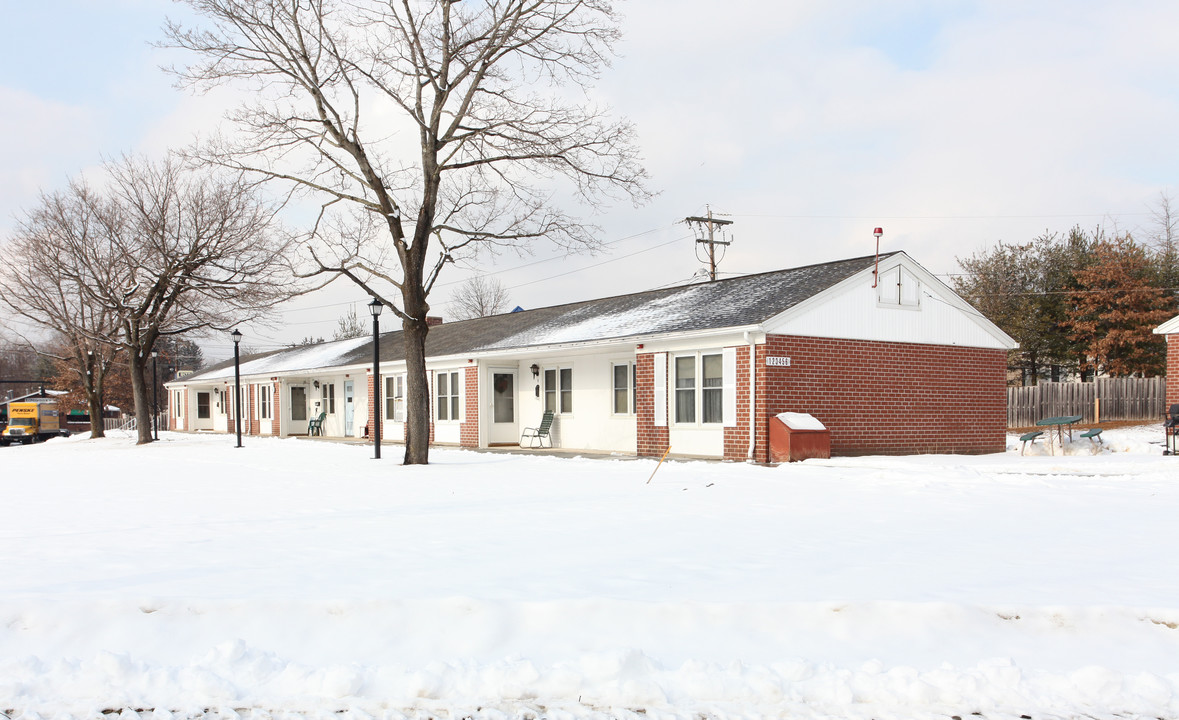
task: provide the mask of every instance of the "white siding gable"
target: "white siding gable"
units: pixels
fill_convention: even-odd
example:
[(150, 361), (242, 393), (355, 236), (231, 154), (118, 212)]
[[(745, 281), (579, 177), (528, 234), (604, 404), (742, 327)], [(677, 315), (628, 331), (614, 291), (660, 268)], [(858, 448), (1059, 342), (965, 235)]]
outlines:
[(942, 282), (927, 272), (902, 252), (881, 262), (878, 287), (873, 288), (873, 271), (868, 269), (811, 298), (765, 323), (766, 332), (774, 334), (840, 338), (1003, 349), (1016, 348), (1014, 340), (970, 306)]

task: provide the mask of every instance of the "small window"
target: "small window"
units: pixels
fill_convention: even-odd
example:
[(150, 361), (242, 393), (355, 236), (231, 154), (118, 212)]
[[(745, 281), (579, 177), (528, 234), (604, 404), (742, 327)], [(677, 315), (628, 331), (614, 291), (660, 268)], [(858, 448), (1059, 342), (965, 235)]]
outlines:
[(702, 355), (702, 414), (704, 423), (721, 423), (723, 419), (723, 365), (722, 354)]
[(386, 419), (403, 423), (405, 410), (404, 383), (405, 375), (394, 375), (385, 378), (385, 409)]
[(880, 272), (877, 287), (878, 303), (883, 306), (914, 308), (920, 308), (921, 287), (919, 279), (901, 265)]
[(438, 421), (456, 421), (460, 419), (459, 383), (459, 372), (444, 372), (437, 375)]
[(560, 371), (560, 401), (561, 413), (565, 414), (572, 413), (573, 409), (572, 396), (572, 368), (562, 368)]
[(198, 419), (207, 419), (211, 417), (210, 400), (210, 393), (206, 392), (197, 392), (197, 401)]
[(545, 412), (557, 413), (557, 382), (556, 384), (557, 373), (557, 369), (546, 369), (544, 372), (544, 380)]
[(260, 419), (267, 420), (271, 419), (271, 394), (272, 390), (270, 386), (264, 385), (259, 387), (259, 415)]
[(613, 414), (632, 414), (636, 413), (637, 381), (636, 367), (634, 363), (617, 363), (612, 366), (612, 379), (613, 385), (612, 404)]
[(326, 412), (333, 415), (336, 413), (335, 396), (335, 388), (334, 383), (327, 383), (322, 385), (322, 393), (323, 405)]
[(545, 411), (557, 414), (568, 414), (573, 412), (573, 405), (572, 368), (562, 368), (558, 367), (544, 370), (544, 389)]
[(613, 412), (616, 414), (624, 414), (628, 413), (630, 408), (629, 397), (630, 382), (629, 381), (629, 364), (615, 364), (613, 367)]
[(675, 422), (680, 423), (694, 423), (696, 419), (695, 409), (696, 391), (696, 356), (682, 356), (675, 358)]

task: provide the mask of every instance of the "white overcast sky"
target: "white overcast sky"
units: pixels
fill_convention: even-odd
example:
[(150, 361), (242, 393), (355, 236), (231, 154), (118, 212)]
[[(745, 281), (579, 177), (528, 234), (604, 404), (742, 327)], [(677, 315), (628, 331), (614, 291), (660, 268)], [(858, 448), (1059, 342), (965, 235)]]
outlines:
[[(936, 274), (957, 272), (957, 260), (1003, 241), (1023, 242), (1047, 230), (1064, 231), (1075, 224), (1145, 230), (1151, 204), (1176, 187), (1179, 164), (1179, 4), (1172, 0), (956, 2), (792, 2), (637, 0), (620, 4), (625, 16), (621, 55), (595, 91), (619, 114), (635, 121), (657, 199), (639, 210), (621, 203), (595, 216), (611, 249), (600, 256), (555, 257), (547, 247), (528, 257), (502, 256), (484, 267), (510, 288), (513, 303), (527, 308), (642, 290), (686, 280), (699, 268), (683, 217), (703, 214), (708, 205), (734, 222), (722, 273), (751, 273), (869, 254), (874, 250), (873, 226), (884, 226), (883, 250), (904, 249)], [(158, 66), (185, 61), (182, 54), (152, 48), (165, 17), (185, 18), (183, 7), (164, 0), (60, 0), (38, 3), (6, 1), (0, 55), (0, 134), (5, 138), (0, 179), (0, 233), (9, 234), (16, 215), (47, 190), (125, 150), (159, 154), (214, 126), (224, 109), (221, 99), (176, 91)], [(329, 337), (348, 303), (368, 300), (349, 286), (335, 287), (280, 310), (275, 330), (253, 329), (245, 344), (262, 349), (310, 335)], [(214, 339), (205, 350), (213, 358), (229, 355), (230, 345)], [(440, 315), (453, 284), (437, 288), (432, 303)], [(458, 283), (467, 272), (450, 267), (442, 282)]]

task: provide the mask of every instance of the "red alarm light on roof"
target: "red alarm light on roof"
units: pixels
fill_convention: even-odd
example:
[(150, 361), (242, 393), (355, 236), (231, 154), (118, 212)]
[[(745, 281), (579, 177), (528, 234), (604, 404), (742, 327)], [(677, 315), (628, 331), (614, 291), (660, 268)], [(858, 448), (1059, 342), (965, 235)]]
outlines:
[(878, 238), (882, 236), (883, 232), (882, 228), (880, 227), (876, 227), (873, 232), (874, 236)]

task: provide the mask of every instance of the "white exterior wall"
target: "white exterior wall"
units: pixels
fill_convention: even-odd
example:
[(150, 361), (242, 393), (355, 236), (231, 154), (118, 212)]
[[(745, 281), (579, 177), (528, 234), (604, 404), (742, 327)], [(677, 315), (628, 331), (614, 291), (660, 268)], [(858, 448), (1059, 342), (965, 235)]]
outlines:
[(864, 271), (767, 322), (767, 332), (773, 334), (836, 338), (1003, 349), (1014, 347), (1014, 342), (999, 331), (943, 284), (906, 256), (898, 255), (886, 259), (879, 268), (882, 281), (900, 266), (918, 283), (915, 293), (917, 304), (904, 306), (879, 301), (879, 294), (888, 288), (873, 287), (874, 278), (871, 270)]
[[(613, 348), (590, 351), (558, 353), (551, 352), (524, 357), (517, 361), (517, 416), (520, 429), (538, 426), (544, 413), (544, 373), (546, 369), (571, 368), (572, 372), (573, 407), (571, 413), (561, 413), (558, 394), (558, 411), (554, 418), (552, 433), (554, 448), (627, 452), (634, 452), (636, 447), (636, 421), (634, 413), (614, 414), (612, 400), (613, 386), (612, 363), (634, 363), (634, 344), (627, 343)], [(495, 367), (510, 367), (513, 363), (500, 360), (487, 360), (484, 364)], [(529, 369), (534, 362), (541, 367), (539, 377), (534, 379)], [(480, 403), (486, 416), (490, 413), (490, 398)], [(481, 445), (487, 443), (481, 426)], [(537, 384), (541, 390), (540, 396), (535, 395)]]

